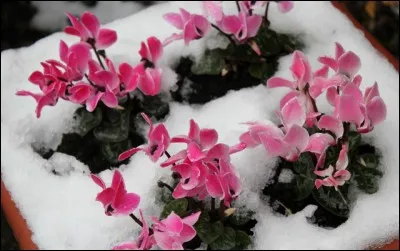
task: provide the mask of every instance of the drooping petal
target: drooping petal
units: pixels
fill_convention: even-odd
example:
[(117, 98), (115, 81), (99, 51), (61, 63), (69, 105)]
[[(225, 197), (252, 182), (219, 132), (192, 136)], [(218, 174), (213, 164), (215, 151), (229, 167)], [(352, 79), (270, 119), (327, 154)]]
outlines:
[(69, 49), (67, 44), (62, 40), (60, 40), (59, 49), (59, 55), (60, 59), (64, 62), (68, 62), (68, 53)]
[(206, 188), (211, 197), (216, 198), (223, 198), (224, 196), (224, 192), (221, 184), (217, 176), (215, 175), (207, 175), (206, 180)]
[(198, 220), (200, 216), (201, 212), (199, 212), (201, 211), (194, 213), (182, 219), (183, 223), (187, 224), (188, 225), (193, 226)]
[(231, 34), (235, 34), (242, 28), (242, 24), (240, 20), (237, 16), (233, 15), (227, 15), (229, 16), (224, 16), (222, 20), (221, 26), (220, 28), (226, 33)]
[(307, 131), (304, 127), (294, 124), (288, 130), (283, 140), (289, 145), (293, 148), (296, 148), (300, 153), (304, 151), (304, 150), (307, 146), (309, 141), (309, 135)]
[(342, 147), (341, 151), (340, 151), (338, 159), (336, 163), (336, 170), (343, 170), (347, 168), (349, 161), (347, 153), (348, 149), (347, 145), (345, 144), (343, 144)]
[(367, 113), (368, 117), (371, 122), (372, 125), (375, 125), (381, 122), (386, 119), (387, 111), (386, 106), (382, 98), (378, 96), (375, 96), (375, 97), (371, 99), (369, 103), (367, 103), (366, 110), (367, 108)]
[(163, 221), (163, 222), (167, 228), (168, 231), (171, 232), (175, 233), (179, 233), (182, 231), (183, 227), (183, 223), (181, 218), (173, 212)]
[(200, 131), (200, 144), (203, 149), (208, 149), (213, 146), (215, 145), (218, 140), (218, 134), (216, 130), (214, 129), (203, 129), (201, 130)]
[(250, 38), (256, 36), (259, 29), (261, 25), (262, 21), (262, 17), (258, 15), (251, 15), (253, 16), (248, 16), (246, 22), (247, 20), (247, 38)]
[(294, 4), (293, 1), (279, 1), (278, 4), (278, 8), (281, 13), (285, 13), (291, 10), (292, 9)]
[(335, 42), (335, 59), (338, 60), (345, 52), (345, 51), (341, 44), (337, 42)]
[(105, 49), (107, 48), (116, 42), (117, 38), (117, 33), (113, 30), (103, 28), (99, 30), (98, 36), (98, 40), (96, 41), (96, 45), (97, 49)]
[(117, 195), (112, 205), (115, 210), (118, 214), (122, 214), (127, 215), (133, 212), (138, 206), (140, 202), (140, 196), (134, 193), (127, 193), (125, 194), (117, 194)]
[(205, 154), (202, 151), (200, 147), (197, 143), (193, 142), (190, 142), (187, 149), (187, 155), (190, 160), (190, 161), (195, 162), (200, 160), (204, 158), (205, 158)]
[(118, 160), (121, 161), (122, 161), (130, 157), (134, 154), (138, 152), (138, 151), (142, 151), (144, 149), (140, 148), (133, 148), (131, 149), (130, 149), (126, 151), (125, 151), (119, 155)]
[(311, 135), (310, 138), (308, 145), (305, 150), (305, 151), (309, 151), (314, 153), (321, 154), (326, 150), (328, 146), (335, 144), (336, 141), (335, 140), (330, 134), (326, 133), (315, 133)]
[(91, 34), (92, 39), (97, 37), (100, 26), (100, 23), (98, 19), (95, 15), (88, 11), (85, 11), (81, 17), (82, 23), (87, 27)]
[(179, 235), (179, 241), (182, 243), (187, 242), (193, 239), (196, 235), (196, 230), (190, 225), (184, 224), (182, 230)]
[(118, 100), (115, 95), (114, 93), (110, 92), (105, 92), (103, 96), (101, 98), (102, 102), (108, 107), (113, 108), (117, 106), (118, 104)]
[(357, 73), (361, 66), (361, 62), (359, 57), (354, 53), (352, 51), (348, 51), (341, 56), (338, 61), (338, 72), (341, 73), (348, 75), (351, 79)]
[(155, 64), (157, 64), (161, 57), (163, 53), (163, 48), (161, 43), (160, 40), (153, 36), (153, 37), (148, 38), (147, 41), (151, 57), (149, 60)]
[(322, 56), (318, 58), (318, 61), (323, 64), (329, 67), (335, 71), (339, 70), (338, 69), (338, 67), (337, 60), (336, 60), (333, 58), (326, 56)]
[(188, 136), (191, 140), (198, 141), (200, 138), (200, 129), (198, 124), (192, 119), (190, 121), (190, 126)]
[(99, 186), (103, 189), (107, 188), (106, 187), (106, 186), (103, 180), (99, 177), (96, 175), (92, 174), (90, 175), (92, 180)]
[(294, 124), (296, 124), (302, 126), (304, 123), (306, 119), (306, 113), (304, 109), (301, 105), (298, 99), (299, 98), (292, 98), (291, 100), (287, 102), (285, 106), (282, 109), (282, 117), (285, 127), (289, 127)]
[(282, 139), (275, 138), (265, 133), (260, 133), (259, 135), (261, 142), (266, 149), (269, 154), (270, 155), (274, 157), (279, 156), (286, 156), (289, 152), (289, 150), (285, 143), (284, 143)]
[(364, 119), (363, 115), (361, 111), (359, 102), (352, 96), (348, 95), (341, 95), (338, 100), (337, 109), (338, 115), (338, 119), (342, 121), (348, 122), (352, 122), (359, 126), (363, 120)]
[(165, 13), (167, 14), (163, 15), (164, 20), (165, 20), (172, 25), (178, 29), (183, 30), (184, 26), (184, 24), (181, 17), (182, 16), (177, 13)]
[(285, 87), (287, 87), (293, 90), (295, 89), (295, 83), (292, 81), (287, 80), (283, 78), (277, 77), (273, 77), (269, 79), (268, 79), (266, 84), (268, 88)]
[(112, 202), (114, 198), (116, 193), (114, 189), (110, 188), (106, 188), (96, 196), (96, 201), (98, 201), (102, 203), (105, 208), (112, 203)]
[(342, 137), (344, 131), (343, 124), (341, 121), (334, 117), (330, 115), (323, 115), (319, 120), (317, 125), (319, 129), (323, 129), (328, 130), (334, 133), (335, 134), (337, 139)]
[(332, 175), (334, 171), (334, 169), (332, 165), (330, 165), (327, 169), (321, 170), (320, 171), (316, 170), (315, 169), (314, 174), (319, 175), (317, 176), (325, 177), (332, 176)]
[(175, 163), (180, 160), (184, 159), (187, 155), (186, 150), (187, 149), (183, 150), (172, 156), (167, 160), (160, 164), (161, 167), (165, 167)]

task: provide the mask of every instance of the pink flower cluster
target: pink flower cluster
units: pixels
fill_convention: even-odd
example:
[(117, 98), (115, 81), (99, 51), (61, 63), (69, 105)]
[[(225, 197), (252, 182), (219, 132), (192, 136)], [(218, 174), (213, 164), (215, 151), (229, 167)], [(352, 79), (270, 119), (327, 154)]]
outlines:
[[(113, 62), (100, 51), (107, 48), (116, 42), (117, 38), (116, 32), (105, 28), (101, 28), (97, 17), (89, 12), (85, 12), (79, 20), (71, 14), (67, 14), (72, 24), (64, 29), (67, 34), (78, 36), (81, 40), (69, 47), (64, 41), (60, 41), (59, 50), (59, 60), (51, 59), (41, 63), (44, 71), (35, 71), (29, 76), (29, 81), (40, 88), (41, 93), (33, 93), (29, 91), (18, 91), (16, 95), (25, 96), (32, 96), (37, 103), (36, 114), (39, 119), (43, 106), (54, 106), (60, 98), (86, 106), (87, 110), (91, 112), (95, 109), (100, 101), (109, 108), (118, 108), (118, 100), (138, 88), (146, 95), (155, 95), (159, 93), (161, 88), (161, 69), (157, 66), (164, 50), (161, 43), (156, 37), (147, 38), (147, 43), (142, 42), (139, 53), (142, 58), (141, 62), (134, 67), (124, 62), (116, 69)], [(96, 54), (98, 62), (94, 60), (91, 50)]]
[[(168, 13), (164, 15), (164, 19), (169, 23), (181, 31), (180, 33), (174, 33), (163, 42), (164, 46), (174, 41), (183, 39), (187, 46), (191, 41), (199, 39), (205, 36), (211, 29), (213, 27), (229, 36), (233, 37), (237, 42), (242, 43), (247, 42), (249, 38), (255, 37), (258, 31), (261, 26), (263, 18), (259, 15), (253, 14), (253, 9), (268, 5), (270, 1), (238, 1), (238, 15), (225, 15), (223, 10), (222, 1), (202, 1), (203, 15), (192, 14), (181, 8), (179, 13)], [(284, 13), (290, 10), (293, 6), (293, 1), (275, 1), (278, 2), (279, 10)], [(214, 25), (208, 20), (211, 19), (216, 23)]]
[[(139, 210), (141, 221), (142, 232), (136, 241), (128, 241), (118, 245), (113, 248), (115, 250), (149, 250), (155, 245), (156, 245), (165, 250), (179, 250), (183, 249), (182, 244), (191, 240), (196, 236), (196, 232), (193, 226), (197, 221), (201, 212), (194, 213), (186, 217), (181, 218), (173, 212), (164, 220), (160, 220), (156, 217), (152, 217), (153, 223), (151, 230), (145, 220), (142, 211)], [(109, 216), (124, 215), (130, 215), (134, 217), (132, 213), (138, 207), (140, 200), (139, 194), (129, 193), (126, 190), (124, 180), (120, 172), (117, 169), (114, 173), (111, 186), (107, 188), (103, 180), (99, 177), (95, 175), (91, 175), (93, 181), (102, 188), (102, 191), (97, 195), (96, 200), (102, 203), (105, 209), (105, 213)]]
[(230, 162), (230, 154), (238, 152), (244, 149), (245, 145), (241, 143), (231, 147), (222, 143), (217, 143), (218, 139), (218, 132), (214, 129), (200, 129), (198, 124), (194, 120), (190, 120), (190, 127), (188, 135), (181, 135), (171, 138), (164, 124), (161, 123), (154, 126), (149, 118), (145, 114), (141, 114), (151, 127), (148, 134), (148, 144), (130, 149), (120, 154), (119, 160), (123, 160), (128, 158), (139, 151), (144, 151), (154, 163), (168, 150), (169, 143), (184, 143), (186, 147), (162, 163), (160, 167), (172, 166), (172, 171), (179, 174), (180, 181), (174, 190), (172, 194), (174, 198), (197, 197), (202, 200), (208, 197), (217, 198), (224, 201), (225, 206), (229, 207), (240, 191), (240, 183), (238, 175), (234, 167)]
[[(346, 136), (351, 125), (360, 133), (366, 133), (371, 131), (375, 125), (383, 121), (386, 117), (386, 105), (380, 96), (377, 83), (365, 89), (364, 96), (359, 88), (363, 78), (357, 73), (361, 65), (359, 57), (351, 51), (346, 52), (340, 44), (336, 43), (336, 54), (334, 58), (325, 56), (318, 59), (324, 65), (314, 73), (305, 55), (297, 50), (293, 53), (291, 69), (293, 80), (276, 77), (270, 78), (267, 82), (267, 88), (284, 87), (291, 89), (280, 101), (280, 108), (277, 114), (282, 124), (278, 126), (249, 121), (249, 130), (240, 136), (240, 141), (250, 148), (262, 144), (271, 156), (279, 156), (289, 161), (295, 162), (303, 152), (310, 152), (315, 155), (317, 162), (315, 166), (315, 174), (326, 178), (316, 180), (315, 184), (318, 189), (321, 185), (332, 186), (336, 188), (344, 184), (351, 177), (351, 173), (346, 170), (348, 163), (348, 144)], [(328, 147), (341, 143), (341, 149), (339, 157), (335, 166), (330, 166), (323, 170)], [(324, 114), (319, 112), (316, 105), (316, 99), (325, 91), (326, 97), (334, 110), (332, 114)], [(305, 127), (315, 127), (319, 128), (318, 132), (310, 135)], [(328, 78), (329, 68), (334, 71), (334, 75)]]

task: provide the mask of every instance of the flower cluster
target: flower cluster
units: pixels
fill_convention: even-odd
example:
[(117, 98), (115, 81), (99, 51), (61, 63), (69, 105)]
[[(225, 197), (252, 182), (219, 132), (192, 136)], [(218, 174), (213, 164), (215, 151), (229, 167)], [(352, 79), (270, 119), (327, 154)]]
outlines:
[(164, 220), (160, 220), (156, 217), (152, 217), (153, 225), (150, 229), (144, 218), (142, 211), (139, 210), (141, 220), (137, 219), (132, 213), (139, 206), (140, 198), (136, 193), (128, 193), (125, 188), (124, 180), (120, 172), (116, 170), (113, 176), (111, 187), (106, 188), (104, 181), (99, 177), (95, 175), (91, 175), (93, 181), (103, 189), (97, 196), (96, 200), (102, 203), (105, 209), (105, 213), (109, 216), (114, 215), (129, 215), (135, 219), (142, 227), (142, 232), (136, 241), (130, 241), (119, 244), (112, 249), (117, 250), (146, 250), (150, 249), (155, 245), (157, 245), (163, 249), (167, 250), (176, 249), (183, 249), (182, 244), (194, 238), (196, 234), (196, 232), (193, 226), (197, 221), (200, 215), (200, 212), (194, 213), (186, 217), (182, 218), (177, 215), (173, 212)]
[[(117, 70), (111, 59), (106, 57), (104, 50), (116, 42), (117, 38), (116, 32), (105, 28), (101, 28), (97, 17), (89, 12), (85, 12), (79, 19), (70, 14), (66, 13), (72, 25), (65, 28), (65, 33), (79, 37), (80, 41), (70, 46), (61, 40), (59, 47), (59, 60), (51, 59), (41, 63), (44, 71), (35, 71), (29, 76), (29, 81), (40, 87), (41, 93), (33, 93), (29, 91), (18, 91), (16, 95), (25, 96), (32, 96), (37, 103), (36, 114), (39, 119), (43, 106), (53, 106), (57, 104), (59, 98), (84, 105), (88, 111), (93, 112), (100, 101), (109, 108), (118, 108), (118, 101), (133, 91), (138, 88), (146, 95), (154, 96), (160, 92), (161, 86), (161, 69), (157, 66), (163, 52), (161, 42), (155, 37), (148, 38), (146, 43), (142, 42), (139, 53), (142, 58), (141, 62), (134, 67), (126, 63), (121, 63)], [(93, 59), (92, 50), (97, 57), (97, 61)]]
[[(235, 15), (225, 15), (222, 4), (223, 1), (202, 1), (203, 15), (196, 14), (192, 14), (181, 8), (178, 13), (168, 13), (164, 15), (164, 19), (169, 23), (181, 31), (180, 33), (174, 33), (163, 42), (164, 46), (176, 40), (184, 40), (186, 46), (192, 41), (203, 37), (210, 31), (212, 26), (214, 28), (229, 38), (231, 42), (243, 44), (248, 42), (256, 52), (259, 52), (259, 48), (254, 42), (250, 42), (249, 39), (255, 37), (263, 22), (263, 17), (253, 13), (254, 9), (266, 6), (265, 19), (267, 14), (269, 3), (270, 1), (237, 1), (238, 13)], [(277, 1), (280, 12), (284, 13), (290, 10), (293, 6), (293, 1)], [(211, 23), (210, 20), (214, 20), (215, 24)]]
[[(380, 96), (377, 83), (367, 88), (363, 94), (360, 88), (362, 77), (357, 73), (361, 65), (359, 57), (351, 51), (346, 52), (340, 44), (336, 43), (336, 53), (334, 58), (326, 56), (320, 57), (319, 61), (324, 65), (313, 73), (307, 58), (299, 51), (295, 51), (293, 55), (291, 69), (293, 81), (278, 77), (272, 77), (267, 82), (267, 88), (286, 87), (292, 90), (280, 100), (280, 108), (277, 114), (282, 124), (278, 126), (253, 122), (249, 123), (249, 130), (240, 136), (240, 140), (249, 148), (262, 144), (271, 156), (280, 156), (288, 161), (295, 162), (303, 152), (310, 152), (316, 157), (314, 174), (326, 178), (322, 179), (316, 179), (315, 184), (317, 188), (321, 186), (334, 186), (336, 189), (350, 179), (351, 173), (346, 169), (348, 165), (348, 135), (351, 125), (360, 133), (366, 133), (371, 131), (375, 125), (383, 121), (386, 116), (386, 105)], [(325, 169), (324, 164), (328, 147), (338, 145), (342, 148), (335, 166), (330, 165)], [(326, 92), (326, 98), (333, 107), (333, 114), (319, 113), (315, 100), (324, 92)], [(316, 132), (310, 135), (308, 128), (317, 128)], [(334, 70), (334, 76), (328, 77), (329, 69)]]

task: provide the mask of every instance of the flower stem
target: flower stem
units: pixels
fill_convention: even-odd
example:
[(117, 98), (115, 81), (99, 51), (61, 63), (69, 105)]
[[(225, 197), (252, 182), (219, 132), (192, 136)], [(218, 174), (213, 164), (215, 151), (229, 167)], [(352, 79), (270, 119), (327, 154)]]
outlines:
[(348, 141), (348, 136), (350, 129), (350, 123), (348, 122), (343, 122), (343, 126), (344, 130), (343, 135), (341, 141), (342, 144), (346, 144)]
[(239, 13), (241, 11), (240, 4), (239, 6), (239, 1), (235, 1), (238, 11)]
[(215, 198), (212, 198), (211, 201), (211, 212), (212, 216), (214, 216), (216, 211), (215, 202)]
[(233, 40), (231, 36), (221, 30), (220, 28), (213, 24), (211, 24), (211, 26), (221, 33), (223, 35), (229, 39), (232, 44), (236, 46), (236, 44), (234, 40)]
[(143, 227), (143, 223), (132, 213), (128, 215), (136, 222), (136, 223), (142, 227)]
[(225, 207), (224, 200), (222, 200), (220, 201), (219, 212), (219, 218), (221, 222), (224, 222), (225, 216)]
[(105, 69), (105, 68), (98, 52), (94, 44), (95, 43), (90, 42), (92, 43), (89, 43), (93, 49), (100, 64), (103, 69)]
[(270, 24), (270, 23), (268, 19), (268, 13), (270, 1), (268, 1), (266, 5), (264, 17), (264, 19), (268, 27)]
[(285, 209), (285, 214), (288, 216), (293, 214), (291, 210), (282, 203), (280, 201), (276, 200), (277, 203)]
[(164, 153), (169, 159), (171, 156), (166, 150)]
[(165, 187), (166, 188), (172, 193), (174, 189), (169, 185), (161, 181), (158, 181), (158, 186), (161, 188)]

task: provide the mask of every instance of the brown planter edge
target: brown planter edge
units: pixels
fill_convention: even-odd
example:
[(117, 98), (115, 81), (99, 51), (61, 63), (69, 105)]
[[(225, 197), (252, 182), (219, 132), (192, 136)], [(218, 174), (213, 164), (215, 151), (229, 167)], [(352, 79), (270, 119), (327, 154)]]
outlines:
[[(20, 213), (19, 209), (16, 206), (10, 194), (2, 180), (1, 181), (1, 205), (3, 209), (4, 213), (16, 239), (18, 242), (21, 250), (38, 250), (38, 248), (32, 240), (32, 233), (29, 228), (25, 220)], [(354, 25), (356, 27), (362, 31), (366, 37), (374, 47), (377, 50), (385, 56), (390, 63), (394, 66), (397, 71), (399, 70), (399, 64), (398, 60), (369, 33), (349, 12), (342, 2), (335, 1), (331, 1), (334, 7), (343, 13)], [(399, 240), (397, 239), (390, 243), (378, 248), (375, 248), (375, 250), (399, 250)]]

